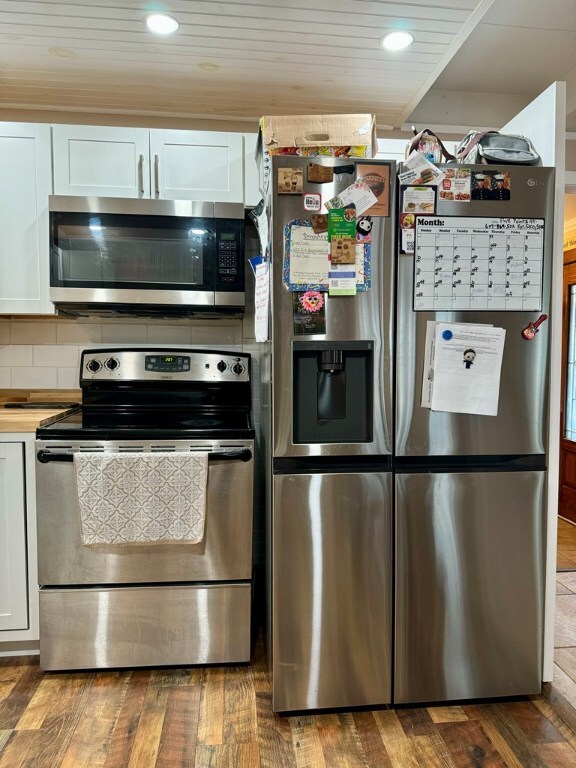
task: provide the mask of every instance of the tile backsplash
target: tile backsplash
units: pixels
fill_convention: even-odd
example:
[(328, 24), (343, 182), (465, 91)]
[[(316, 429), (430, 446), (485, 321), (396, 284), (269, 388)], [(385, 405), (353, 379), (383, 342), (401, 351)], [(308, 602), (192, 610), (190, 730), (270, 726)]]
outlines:
[(78, 369), (81, 350), (101, 346), (123, 346), (132, 344), (145, 346), (164, 345), (203, 347), (212, 347), (218, 349), (243, 349), (246, 344), (252, 345), (254, 339), (245, 334), (244, 328), (249, 321), (236, 319), (204, 321), (187, 320), (120, 320), (116, 321), (68, 320), (45, 318), (32, 320), (0, 319), (0, 388), (69, 388), (78, 386)]

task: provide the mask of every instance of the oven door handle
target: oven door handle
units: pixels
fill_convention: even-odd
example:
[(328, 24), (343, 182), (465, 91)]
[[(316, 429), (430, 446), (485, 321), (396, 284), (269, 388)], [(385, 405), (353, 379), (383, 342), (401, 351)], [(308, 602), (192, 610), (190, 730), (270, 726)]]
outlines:
[[(250, 449), (242, 449), (231, 451), (209, 453), (208, 457), (210, 461), (222, 461), (239, 460), (245, 462), (252, 460), (252, 453)], [(55, 453), (48, 450), (39, 450), (37, 454), (37, 458), (40, 463), (48, 463), (52, 461), (69, 462), (73, 462), (73, 453)]]
[(54, 453), (48, 450), (39, 450), (37, 453), (37, 460), (41, 463), (45, 464), (52, 461), (69, 462), (73, 461), (73, 453)]
[(208, 457), (210, 462), (223, 460), (227, 461), (234, 460), (239, 460), (245, 462), (252, 460), (252, 451), (249, 449), (241, 449), (239, 450), (209, 453)]

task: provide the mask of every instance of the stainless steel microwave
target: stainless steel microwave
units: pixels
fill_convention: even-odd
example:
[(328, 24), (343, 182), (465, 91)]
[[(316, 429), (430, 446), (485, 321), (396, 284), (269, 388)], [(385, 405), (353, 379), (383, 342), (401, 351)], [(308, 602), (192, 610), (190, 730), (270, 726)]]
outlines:
[(90, 316), (140, 315), (149, 316), (241, 315), (245, 305), (244, 211), (243, 204), (184, 201), (62, 196), (50, 196), (50, 298), (60, 314)]

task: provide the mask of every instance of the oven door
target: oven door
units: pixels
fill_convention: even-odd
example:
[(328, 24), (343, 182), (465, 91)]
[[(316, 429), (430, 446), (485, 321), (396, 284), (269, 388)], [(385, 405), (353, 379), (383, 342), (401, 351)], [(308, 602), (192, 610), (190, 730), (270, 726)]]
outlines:
[(243, 210), (241, 219), (235, 205), (227, 205), (226, 210), (216, 211), (216, 204), (185, 201), (156, 201), (90, 198), (66, 198), (54, 196), (50, 200), (50, 299), (63, 311), (78, 305), (125, 307), (162, 306), (176, 313), (186, 306), (209, 308), (217, 305), (240, 307), (244, 305)]
[[(219, 443), (197, 440), (196, 441), (124, 442), (100, 441), (64, 444), (57, 441), (37, 441), (36, 481), (37, 485), (38, 551), (38, 573), (40, 586), (109, 585), (179, 582), (237, 581), (250, 579), (252, 570), (253, 482), (253, 441), (231, 440)], [(206, 510), (205, 536), (202, 544), (155, 544), (148, 546), (85, 546), (81, 543), (79, 514), (73, 453), (79, 451), (168, 451), (210, 450)]]

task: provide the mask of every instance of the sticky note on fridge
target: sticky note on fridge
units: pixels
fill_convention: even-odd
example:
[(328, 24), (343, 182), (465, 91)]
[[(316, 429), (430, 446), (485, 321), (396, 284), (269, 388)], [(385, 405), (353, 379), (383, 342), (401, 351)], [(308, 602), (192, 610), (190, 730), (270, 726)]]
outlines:
[(329, 166), (321, 165), (317, 163), (309, 163), (307, 167), (307, 180), (311, 183), (329, 183), (333, 181), (334, 173), (334, 169)]

